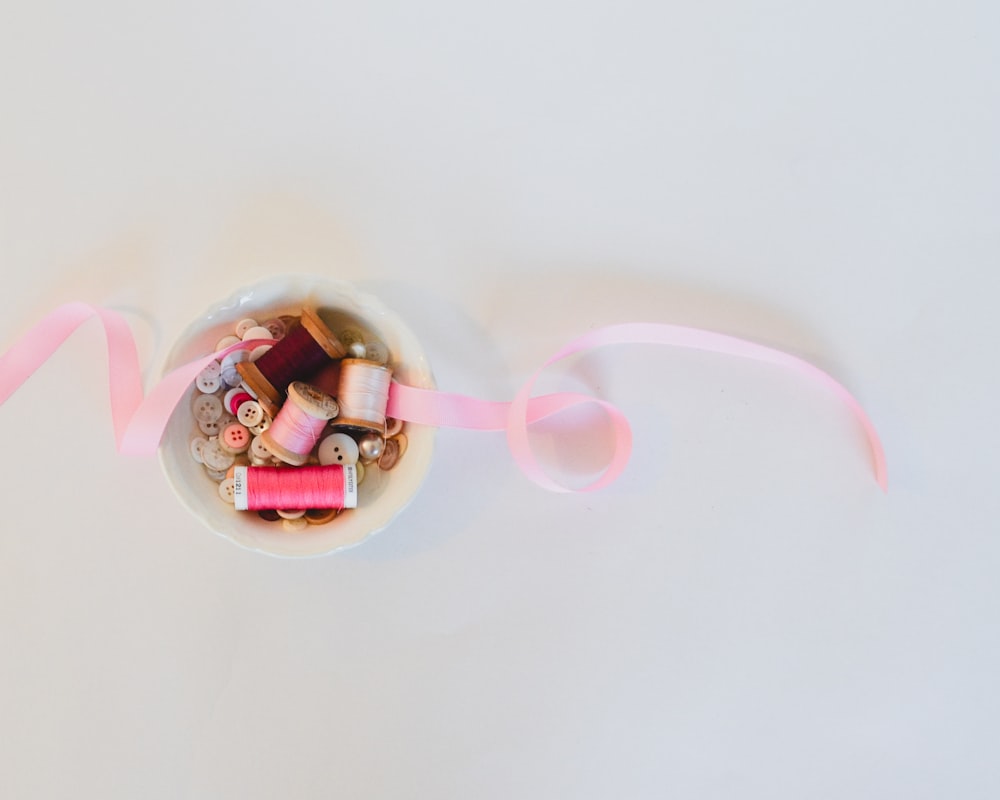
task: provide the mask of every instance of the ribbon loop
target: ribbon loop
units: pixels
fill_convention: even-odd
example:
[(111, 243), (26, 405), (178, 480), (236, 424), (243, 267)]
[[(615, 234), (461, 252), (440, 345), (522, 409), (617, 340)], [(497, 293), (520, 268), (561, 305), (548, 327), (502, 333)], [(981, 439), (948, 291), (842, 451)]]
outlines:
[[(594, 397), (573, 393), (556, 393), (533, 397), (531, 393), (542, 372), (552, 364), (578, 353), (607, 345), (650, 344), (703, 350), (769, 363), (792, 370), (824, 385), (850, 408), (860, 423), (871, 449), (876, 479), (884, 491), (888, 487), (884, 452), (876, 430), (860, 404), (839, 382), (811, 363), (784, 352), (735, 337), (701, 329), (658, 323), (628, 323), (595, 329), (570, 342), (548, 360), (524, 383), (510, 403), (490, 401), (392, 383), (386, 414), (402, 420), (427, 425), (505, 432), (513, 459), (531, 480), (547, 489), (558, 492), (591, 491), (605, 487), (620, 476), (631, 454), (632, 434), (627, 418), (616, 406)], [(125, 319), (117, 312), (76, 302), (60, 306), (31, 328), (0, 357), (0, 405), (85, 321), (96, 315), (103, 325), (107, 346), (112, 418), (119, 452), (132, 455), (154, 455), (170, 416), (195, 378), (208, 364), (234, 351), (270, 343), (261, 339), (241, 342), (178, 367), (163, 378), (144, 399), (136, 345)], [(597, 480), (579, 490), (571, 490), (551, 478), (537, 461), (530, 444), (527, 426), (536, 421), (586, 403), (597, 404), (607, 415), (614, 431), (615, 447), (610, 462)]]

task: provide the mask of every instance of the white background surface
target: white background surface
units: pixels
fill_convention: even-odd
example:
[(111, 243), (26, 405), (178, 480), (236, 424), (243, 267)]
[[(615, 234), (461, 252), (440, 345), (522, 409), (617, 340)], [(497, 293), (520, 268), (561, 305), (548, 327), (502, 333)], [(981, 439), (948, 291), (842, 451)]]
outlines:
[(420, 797), (989, 798), (999, 793), (997, 408), (998, 16), (995, 3), (542, 3), (7, 4), (0, 27), (0, 346), (59, 303), (73, 298), (142, 311), (132, 317), (152, 377), (182, 326), (238, 286), (284, 271), (318, 272), (358, 282), (400, 312), (423, 340), (442, 388), (502, 399), (564, 342), (603, 323), (643, 320), (697, 324), (783, 348), (828, 369), (860, 397), (885, 439), (890, 493), (878, 491), (859, 429), (835, 399), (796, 376), (714, 355), (620, 348), (579, 358), (548, 384), (590, 391), (623, 407), (637, 432), (634, 459), (622, 481), (598, 495), (553, 495), (533, 487), (508, 460), (502, 436), (443, 431), (425, 488), (391, 528), (356, 549), (321, 560), (286, 562), (243, 551), (207, 531), (174, 500), (154, 460), (133, 462), (114, 453), (101, 332), (90, 322), (1, 410), (3, 505), (0, 545), (0, 797)]

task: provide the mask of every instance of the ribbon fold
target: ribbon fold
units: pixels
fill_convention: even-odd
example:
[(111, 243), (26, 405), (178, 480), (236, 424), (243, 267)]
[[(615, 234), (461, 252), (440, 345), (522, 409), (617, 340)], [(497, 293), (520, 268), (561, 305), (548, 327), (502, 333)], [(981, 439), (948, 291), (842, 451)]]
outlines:
[[(505, 431), (509, 448), (516, 463), (534, 483), (556, 492), (591, 491), (605, 487), (618, 478), (626, 466), (631, 451), (632, 435), (628, 420), (616, 406), (591, 396), (566, 392), (532, 396), (534, 384), (547, 367), (580, 352), (609, 345), (650, 344), (702, 350), (764, 362), (790, 369), (820, 383), (841, 399), (857, 417), (871, 450), (876, 480), (887, 491), (887, 474), (884, 452), (873, 424), (859, 403), (847, 389), (827, 373), (808, 362), (784, 352), (735, 337), (696, 328), (658, 323), (630, 323), (598, 328), (570, 342), (548, 360), (523, 384), (511, 402), (494, 402), (392, 382), (387, 413), (392, 417), (419, 424), (489, 431)], [(144, 398), (138, 356), (133, 335), (124, 318), (115, 311), (75, 301), (59, 307), (22, 335), (0, 358), (0, 406), (37, 370), (80, 325), (96, 315), (102, 323), (107, 345), (111, 409), (117, 448), (123, 455), (151, 455), (156, 452), (169, 418), (198, 373), (214, 360), (240, 349), (250, 349), (269, 342), (255, 340), (238, 343), (218, 352), (194, 360), (171, 371)], [(607, 415), (614, 431), (615, 448), (610, 462), (597, 480), (581, 489), (569, 489), (548, 476), (534, 454), (529, 441), (528, 425), (580, 404), (597, 404)]]

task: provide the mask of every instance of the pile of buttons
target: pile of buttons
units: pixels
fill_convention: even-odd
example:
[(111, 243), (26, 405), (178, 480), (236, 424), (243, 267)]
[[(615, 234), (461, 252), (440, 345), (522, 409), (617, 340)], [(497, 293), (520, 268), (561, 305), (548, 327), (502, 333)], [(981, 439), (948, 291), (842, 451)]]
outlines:
[[(268, 448), (264, 434), (271, 426), (279, 408), (273, 400), (258, 395), (243, 376), (238, 365), (258, 360), (300, 323), (300, 317), (287, 315), (261, 322), (248, 318), (237, 323), (234, 333), (219, 340), (215, 347), (216, 353), (242, 341), (263, 340), (270, 341), (253, 349), (237, 350), (210, 364), (196, 378), (192, 409), (195, 425), (190, 442), (190, 453), (195, 462), (203, 465), (207, 476), (216, 483), (221, 501), (234, 504), (234, 473), (238, 466), (270, 466), (294, 469), (298, 466), (329, 465), (354, 465), (358, 484), (363, 483), (366, 469), (391, 470), (404, 455), (408, 443), (401, 421), (389, 418), (375, 430), (338, 423), (336, 416), (328, 422), (303, 464), (292, 464)], [(305, 531), (309, 526), (328, 523), (348, 510), (311, 508), (307, 509), (272, 509), (256, 511), (262, 519), (280, 523), (287, 532)], [(375, 364), (387, 364), (389, 351), (382, 342), (365, 336), (359, 329), (347, 328), (334, 337), (343, 345), (344, 358), (363, 359)], [(336, 359), (330, 358), (324, 368), (336, 370)], [(323, 386), (331, 395), (331, 386)]]

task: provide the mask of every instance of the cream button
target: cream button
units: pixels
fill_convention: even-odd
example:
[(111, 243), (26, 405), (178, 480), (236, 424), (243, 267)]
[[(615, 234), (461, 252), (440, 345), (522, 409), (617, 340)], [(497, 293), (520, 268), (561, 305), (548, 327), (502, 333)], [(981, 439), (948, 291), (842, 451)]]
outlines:
[(288, 510), (276, 509), (277, 512), (281, 518), (288, 520), (298, 519), (304, 516), (307, 510), (303, 509), (298, 509)]
[(272, 423), (270, 417), (265, 413), (261, 422), (257, 425), (249, 426), (249, 430), (256, 436), (258, 436), (269, 429)]
[(223, 406), (221, 400), (217, 397), (211, 394), (198, 394), (193, 401), (192, 409), (195, 419), (200, 423), (204, 422), (209, 423), (218, 421), (223, 413)]
[(235, 480), (232, 478), (224, 478), (219, 484), (218, 491), (221, 498), (226, 502), (231, 504), (235, 504)]
[(360, 462), (355, 465), (356, 469), (356, 477), (357, 485), (361, 485), (364, 481), (365, 475), (366, 473), (365, 466)]
[(199, 464), (203, 464), (204, 462), (202, 454), (204, 446), (209, 442), (205, 437), (198, 436), (193, 438), (190, 442), (190, 451), (193, 459)]
[(388, 364), (389, 356), (388, 348), (381, 342), (377, 341), (373, 341), (366, 344), (364, 359), (383, 365)]
[(310, 526), (305, 517), (300, 517), (295, 519), (282, 519), (282, 526), (285, 531), (291, 533), (301, 532)]
[(359, 457), (359, 447), (352, 437), (344, 433), (332, 433), (320, 442), (317, 454), (321, 465), (338, 465), (357, 464)]
[(251, 318), (245, 318), (238, 322), (235, 329), (235, 334), (242, 340), (247, 330), (258, 326), (257, 321)]
[(241, 336), (241, 341), (258, 340), (264, 339), (269, 340), (274, 339), (269, 329), (262, 326), (256, 325), (247, 329)]
[(211, 440), (203, 447), (202, 454), (203, 461), (206, 467), (210, 470), (223, 472), (223, 479), (225, 476), (225, 472), (235, 461), (234, 455), (225, 452), (217, 440)]
[(217, 342), (214, 349), (216, 353), (240, 342), (241, 340), (238, 336), (230, 335), (224, 337)]
[(266, 445), (263, 439), (259, 436), (255, 436), (251, 442), (249, 451), (251, 460), (257, 466), (263, 465), (272, 459), (273, 455)]
[(249, 428), (257, 426), (261, 424), (265, 417), (264, 411), (256, 400), (247, 400), (239, 405), (236, 413), (236, 417), (239, 422)]

